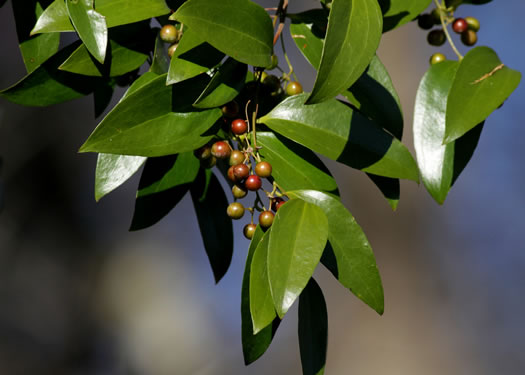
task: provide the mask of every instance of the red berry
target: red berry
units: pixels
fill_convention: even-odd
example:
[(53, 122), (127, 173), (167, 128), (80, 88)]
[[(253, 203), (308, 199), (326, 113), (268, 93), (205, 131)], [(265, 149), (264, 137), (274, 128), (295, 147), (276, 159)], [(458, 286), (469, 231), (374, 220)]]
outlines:
[(272, 225), (274, 218), (274, 213), (270, 211), (263, 211), (259, 216), (259, 223), (262, 228), (268, 228)]
[(233, 167), (233, 174), (236, 180), (237, 181), (241, 181), (245, 179), (249, 176), (250, 172), (250, 168), (245, 164), (238, 164)]
[(452, 25), (452, 27), (453, 31), (459, 34), (463, 33), (464, 32), (468, 29), (468, 25), (465, 19), (461, 18), (456, 18)]
[(255, 172), (259, 177), (266, 178), (270, 177), (272, 172), (272, 168), (271, 164), (265, 161), (256, 164), (255, 171)]
[(248, 224), (244, 227), (243, 232), (244, 236), (248, 239), (252, 239), (256, 230), (256, 225), (252, 223), (253, 224)]
[(276, 203), (275, 211), (277, 212), (280, 208), (280, 207), (286, 203), (286, 201), (282, 200), (284, 201), (282, 201), (277, 204)]
[(236, 135), (241, 135), (246, 133), (248, 128), (247, 123), (242, 119), (237, 119), (232, 122), (231, 127), (232, 132)]
[(283, 199), (279, 197), (276, 197), (271, 200), (271, 208), (273, 211), (277, 211), (277, 205), (282, 202), (284, 202), (284, 200)]
[(262, 182), (260, 178), (256, 175), (251, 175), (246, 179), (245, 184), (246, 189), (252, 191), (256, 191), (261, 188), (262, 184)]
[(231, 148), (227, 142), (222, 141), (218, 141), (213, 144), (211, 150), (212, 155), (220, 159), (222, 159), (229, 158), (231, 154)]
[(229, 180), (233, 182), (237, 182), (235, 177), (233, 173), (233, 166), (229, 167), (229, 168), (227, 172), (227, 176)]

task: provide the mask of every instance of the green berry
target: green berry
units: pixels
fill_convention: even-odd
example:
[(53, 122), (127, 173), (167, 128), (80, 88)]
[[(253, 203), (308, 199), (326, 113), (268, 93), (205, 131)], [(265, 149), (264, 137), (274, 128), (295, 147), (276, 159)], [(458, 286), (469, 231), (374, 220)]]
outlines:
[(227, 215), (231, 218), (235, 220), (241, 219), (243, 217), (245, 210), (244, 206), (241, 203), (237, 202), (233, 202), (228, 206), (227, 211)]
[(246, 238), (251, 240), (253, 237), (257, 228), (255, 224), (251, 223), (253, 224), (248, 224), (244, 227), (243, 232), (243, 233)]
[(235, 198), (238, 199), (244, 198), (247, 195), (248, 191), (243, 186), (235, 184), (232, 188), (232, 193)]
[(244, 162), (245, 158), (244, 154), (241, 151), (237, 150), (233, 150), (231, 153), (229, 160), (229, 164), (230, 166), (234, 166), (240, 164), (241, 164)]
[(270, 227), (272, 224), (274, 220), (274, 213), (270, 211), (263, 211), (259, 216), (259, 223), (261, 227), (265, 229)]
[(302, 85), (298, 82), (292, 81), (287, 85), (286, 90), (286, 92), (288, 96), (291, 96), (299, 94), (303, 92), (303, 90)]
[(175, 43), (171, 45), (168, 49), (168, 54), (170, 58), (172, 58), (178, 46), (178, 43)]
[(194, 155), (200, 160), (205, 160), (212, 157), (211, 148), (209, 145), (205, 145), (194, 151)]
[(439, 9), (438, 8), (434, 8), (432, 12), (430, 14), (432, 18), (433, 23), (436, 25), (441, 24), (440, 13), (441, 13)]
[(174, 25), (168, 24), (162, 27), (159, 34), (161, 40), (167, 43), (175, 43), (177, 40), (178, 32)]
[(430, 59), (430, 64), (433, 65), (437, 64), (446, 60), (446, 58), (444, 54), (440, 53), (436, 53), (432, 55)]
[(281, 89), (281, 85), (280, 80), (277, 76), (273, 75), (267, 75), (262, 82), (263, 82), (263, 84), (269, 87), (272, 91), (276, 91), (280, 89)]
[(473, 17), (465, 17), (465, 20), (468, 26), (468, 29), (474, 31), (474, 32), (478, 32), (480, 29), (480, 23), (478, 19)]
[(272, 168), (271, 164), (265, 161), (264, 161), (257, 163), (255, 167), (255, 172), (259, 177), (266, 178), (270, 177), (272, 172)]
[(436, 29), (438, 30), (434, 30), (430, 31), (427, 37), (427, 40), (430, 45), (436, 46), (440, 46), (444, 44), (446, 40), (446, 38), (445, 34), (442, 29)]

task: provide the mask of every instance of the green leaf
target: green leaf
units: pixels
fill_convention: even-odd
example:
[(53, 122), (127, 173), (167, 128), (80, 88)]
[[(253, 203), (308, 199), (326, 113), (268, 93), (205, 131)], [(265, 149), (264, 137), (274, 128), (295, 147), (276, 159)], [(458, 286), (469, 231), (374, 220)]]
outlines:
[(383, 33), (401, 26), (413, 20), (429, 6), (432, 0), (378, 0), (383, 14)]
[(333, 98), (354, 84), (365, 70), (377, 50), (381, 38), (382, 22), (381, 10), (376, 0), (333, 0), (329, 17), (327, 30), (321, 60), (313, 90), (307, 102), (311, 104), (318, 103)]
[(166, 83), (169, 85), (180, 82), (206, 72), (219, 64), (225, 55), (207, 43), (195, 32), (185, 27), (183, 35), (176, 50), (172, 56)]
[(251, 267), (254, 253), (264, 234), (264, 233), (258, 225), (250, 244), (242, 282), (241, 303), (241, 311), (242, 343), (244, 360), (246, 365), (254, 362), (263, 355), (271, 343), (275, 332), (280, 322), (278, 318), (274, 319), (273, 324), (265, 327), (257, 334), (253, 333), (252, 319), (250, 311), (250, 289)]
[(312, 277), (300, 297), (299, 304), (298, 332), (302, 367), (304, 375), (320, 375), (324, 374), (328, 341), (328, 317), (326, 305), (322, 291), (316, 282)]
[(278, 316), (282, 318), (305, 287), (313, 273), (320, 259), (327, 240), (328, 232), (328, 223), (327, 218), (322, 209), (314, 205), (301, 200), (290, 200), (280, 208), (275, 217), (270, 234), (268, 250), (268, 276), (273, 300)]
[[(387, 70), (375, 54), (369, 65), (359, 79), (348, 90), (341, 92), (351, 103), (365, 115), (374, 120), (381, 126), (401, 140), (403, 128), (403, 116), (400, 101)], [(326, 26), (326, 13), (322, 10), (313, 10), (293, 15), (290, 30), (296, 45), (313, 67), (317, 69), (320, 63)]]
[(442, 141), (445, 133), (445, 121), (447, 100), (459, 63), (455, 61), (447, 61), (431, 66), (423, 78), (417, 91), (413, 129), (416, 154), (422, 180), (426, 188), (435, 200), (440, 204), (444, 202), (453, 183), (472, 155), (480, 135), (482, 126), (478, 126), (454, 142), (443, 145)]
[(179, 21), (193, 29), (203, 39), (222, 52), (243, 63), (255, 66), (265, 67), (270, 65), (273, 48), (273, 31), (272, 22), (267, 12), (260, 6), (248, 0), (188, 0), (169, 19)]
[(72, 23), (80, 38), (88, 50), (95, 59), (103, 65), (105, 59), (108, 41), (108, 32), (105, 17), (93, 9), (93, 0), (66, 0), (67, 9)]
[(394, 87), (388, 72), (377, 56), (374, 56), (364, 74), (346, 91), (342, 93), (359, 111), (382, 127), (387, 130), (398, 139), (402, 139), (403, 129), (403, 115), (399, 97)]
[(394, 212), (396, 210), (399, 203), (400, 197), (400, 183), (399, 179), (395, 179), (366, 173), (367, 175), (378, 188), (381, 192), (391, 207)]
[(181, 154), (155, 158), (148, 158), (145, 165), (139, 184), (135, 205), (135, 209), (130, 229), (132, 231), (143, 229), (154, 225), (170, 212), (180, 201), (189, 189), (192, 182), (196, 179), (199, 168), (199, 162), (191, 151)]
[(272, 176), (284, 190), (311, 189), (325, 191), (338, 194), (337, 184), (327, 168), (317, 156), (310, 150), (300, 145), (272, 132), (257, 132), (257, 142), (258, 146), (263, 147), (259, 151), (264, 160), (268, 161), (272, 166)]
[(155, 47), (153, 56), (153, 60), (150, 67), (149, 71), (159, 75), (167, 73), (169, 69), (170, 63), (170, 59), (166, 52), (165, 47), (165, 42), (160, 38), (160, 34), (157, 33), (157, 36), (155, 42)]
[(487, 47), (478, 47), (469, 51), (462, 60), (456, 74), (447, 100), (446, 115), (446, 129), (443, 143), (452, 142), (483, 121), (506, 100), (517, 87), (521, 79), (521, 73), (503, 65), (494, 51)]
[(218, 180), (209, 169), (201, 171), (190, 190), (205, 248), (212, 268), (216, 283), (218, 283), (227, 271), (231, 262), (233, 251), (233, 235), (232, 220), (227, 216), (226, 211), (228, 204), (228, 200)]
[(146, 158), (142, 157), (107, 154), (98, 154), (95, 177), (95, 199), (97, 201), (120, 186), (136, 173), (145, 162)]
[(42, 6), (45, 1), (28, 0), (30, 1), (12, 1), (13, 12), (16, 22), (16, 27), (20, 50), (28, 73), (30, 73), (58, 51), (60, 38), (60, 34), (49, 34), (30, 37), (30, 32), (36, 20), (43, 12)]
[(334, 99), (313, 105), (304, 105), (307, 93), (288, 98), (282, 102), (268, 114), (259, 120), (275, 131), (316, 152), (362, 171), (386, 177), (410, 179), (418, 182), (418, 173), (417, 166), (410, 153), (404, 145), (370, 121), (344, 104)]
[(126, 47), (117, 43), (116, 41), (110, 40), (110, 46), (108, 51), (111, 55), (111, 59), (106, 60), (105, 64), (101, 64), (92, 58), (84, 44), (81, 45), (58, 69), (74, 73), (91, 76), (111, 76), (109, 77), (119, 76), (139, 68), (147, 59), (148, 55), (143, 53)]
[(137, 91), (141, 88), (145, 86), (152, 81), (159, 77), (159, 75), (155, 73), (151, 72), (146, 72), (140, 76), (136, 79), (128, 89), (120, 100), (119, 103), (123, 101), (126, 98), (133, 93)]
[[(97, 12), (106, 18), (108, 28), (140, 21), (167, 14), (171, 11), (166, 5), (165, 0), (97, 0), (95, 4)], [(66, 5), (64, 0), (55, 0), (44, 12), (38, 20), (31, 34), (55, 32), (74, 31), (73, 26), (70, 21)]]
[[(336, 259), (336, 269), (328, 267), (341, 284), (346, 287), (359, 298), (381, 315), (384, 310), (384, 295), (380, 276), (371, 247), (364, 233), (351, 214), (337, 198), (319, 191), (307, 190), (300, 190), (286, 193), (292, 198), (299, 198), (321, 208), (328, 219), (328, 239)], [(280, 208), (279, 212), (290, 203), (290, 201)]]
[(127, 96), (104, 118), (81, 148), (79, 152), (97, 152), (144, 156), (161, 156), (191, 151), (201, 146), (210, 140), (213, 135), (213, 131), (207, 132), (221, 116), (221, 110), (217, 108), (204, 111), (194, 111), (191, 105), (197, 96), (203, 89), (208, 82), (208, 78), (202, 76), (170, 86), (165, 85), (166, 74), (154, 79)]
[(219, 68), (215, 73), (210, 82), (194, 104), (194, 107), (199, 108), (211, 108), (221, 106), (231, 101), (238, 96), (246, 80), (248, 71), (246, 64), (240, 63), (229, 57)]
[(253, 326), (253, 333), (256, 334), (272, 323), (276, 317), (276, 314), (273, 302), (268, 279), (267, 262), (270, 230), (268, 230), (261, 239), (254, 253), (251, 265), (249, 291), (250, 289), (250, 309)]
[(84, 96), (93, 92), (99, 81), (95, 79), (76, 75), (71, 73), (60, 71), (56, 68), (78, 47), (78, 43), (73, 43), (57, 53), (36, 69), (14, 85), (4, 90), (0, 91), (0, 96), (10, 101), (21, 105), (30, 106), (48, 106)]

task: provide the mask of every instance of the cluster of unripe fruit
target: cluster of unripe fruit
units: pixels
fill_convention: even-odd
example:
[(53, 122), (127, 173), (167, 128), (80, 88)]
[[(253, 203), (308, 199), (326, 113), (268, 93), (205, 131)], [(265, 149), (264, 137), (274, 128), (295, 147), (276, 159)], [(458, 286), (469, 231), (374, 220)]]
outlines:
[[(442, 16), (445, 27), (452, 22), (452, 30), (459, 35), (463, 44), (467, 46), (472, 46), (476, 44), (478, 39), (477, 34), (480, 28), (480, 24), (479, 20), (473, 17), (457, 18), (450, 17), (445, 11), (436, 8), (430, 13), (422, 14), (418, 16), (418, 24), (421, 29), (428, 30), (432, 29), (436, 25), (442, 25)], [(430, 31), (427, 36), (427, 40), (430, 45), (437, 46), (442, 46), (446, 40), (446, 36), (445, 32), (441, 27)], [(430, 59), (430, 63), (433, 65), (446, 60), (446, 57), (441, 53), (434, 53)]]
[[(274, 214), (285, 202), (283, 198), (274, 196), (273, 192), (269, 193), (270, 209), (260, 208), (256, 204), (259, 199), (258, 194), (254, 207), (247, 208), (236, 200), (247, 197), (249, 191), (256, 192), (262, 188), (264, 178), (270, 178), (272, 173), (272, 165), (266, 161), (261, 161), (255, 150), (245, 149), (241, 151), (233, 148), (227, 140), (219, 140), (210, 145), (206, 145), (193, 152), (205, 168), (211, 168), (220, 160), (227, 161), (229, 165), (226, 175), (228, 179), (232, 184), (232, 193), (235, 201), (227, 207), (227, 215), (234, 220), (240, 220), (248, 209), (252, 217), (250, 224), (245, 225), (243, 232), (246, 238), (251, 239), (257, 226), (253, 222), (253, 217), (255, 210), (261, 211), (258, 218), (259, 224), (265, 230), (273, 224)], [(222, 108), (225, 118), (236, 118), (231, 122), (230, 129), (232, 134), (242, 141), (246, 139), (248, 130), (248, 124), (244, 119), (238, 118), (238, 106), (236, 102), (230, 102)], [(250, 154), (256, 162), (253, 169), (250, 161)]]
[(171, 58), (178, 46), (178, 43), (181, 37), (181, 34), (173, 24), (166, 24), (160, 29), (159, 35), (161, 40), (166, 43), (170, 43), (168, 50), (168, 54)]

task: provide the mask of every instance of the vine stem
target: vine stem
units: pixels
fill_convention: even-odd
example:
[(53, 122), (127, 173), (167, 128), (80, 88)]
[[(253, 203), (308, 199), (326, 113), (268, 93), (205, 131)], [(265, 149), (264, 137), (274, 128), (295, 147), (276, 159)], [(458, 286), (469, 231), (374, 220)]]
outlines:
[(450, 45), (460, 61), (464, 58), (456, 47), (447, 29), (443, 15), (443, 11), (442, 11), (444, 8), (442, 4), (440, 4), (438, 0), (433, 0), (436, 5), (440, 10), (439, 12), (441, 24), (442, 24), (443, 30)]

